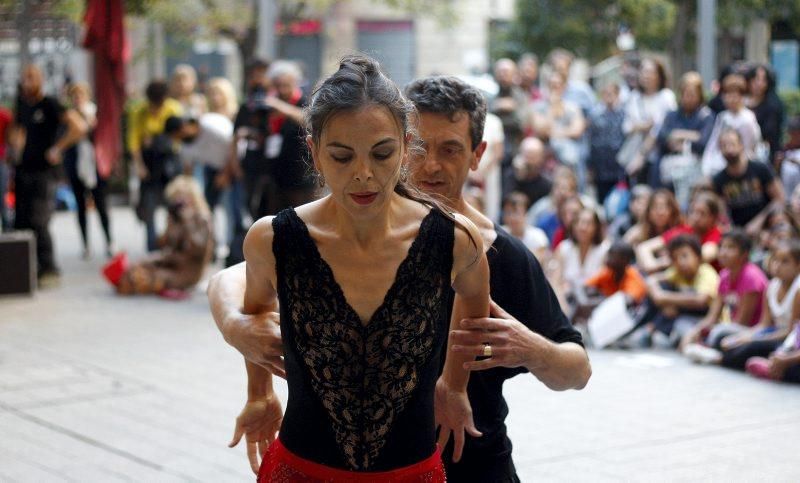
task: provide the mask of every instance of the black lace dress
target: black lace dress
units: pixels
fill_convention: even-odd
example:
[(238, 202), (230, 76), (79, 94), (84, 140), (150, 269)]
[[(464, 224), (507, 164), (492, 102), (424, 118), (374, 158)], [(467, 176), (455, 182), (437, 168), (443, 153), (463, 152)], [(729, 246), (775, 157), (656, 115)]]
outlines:
[(426, 216), (382, 303), (365, 325), (348, 303), (329, 266), (322, 258), (304, 223), (293, 210), (284, 210), (274, 218), (273, 250), (275, 255), (289, 397), (280, 434), (281, 444), (299, 457), (334, 468), (358, 471), (386, 471), (414, 464), (431, 456), (435, 452), (434, 391), (449, 326), (447, 305), (453, 256), (454, 223), (435, 209)]

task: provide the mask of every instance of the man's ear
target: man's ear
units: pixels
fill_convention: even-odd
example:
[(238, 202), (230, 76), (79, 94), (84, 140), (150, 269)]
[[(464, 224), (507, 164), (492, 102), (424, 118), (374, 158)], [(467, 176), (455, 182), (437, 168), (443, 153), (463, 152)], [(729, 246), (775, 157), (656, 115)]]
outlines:
[(482, 141), (473, 151), (473, 156), (474, 154), (473, 160), (470, 167), (471, 170), (477, 170), (481, 159), (487, 147), (487, 141)]

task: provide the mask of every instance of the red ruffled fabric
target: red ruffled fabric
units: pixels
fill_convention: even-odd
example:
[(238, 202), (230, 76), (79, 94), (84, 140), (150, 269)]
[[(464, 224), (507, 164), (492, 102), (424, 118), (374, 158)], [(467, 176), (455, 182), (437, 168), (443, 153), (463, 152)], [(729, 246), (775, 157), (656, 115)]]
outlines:
[(430, 457), (416, 464), (394, 470), (382, 472), (355, 472), (333, 468), (306, 460), (292, 453), (283, 446), (278, 438), (270, 446), (262, 462), (257, 479), (258, 483), (373, 483), (377, 482), (386, 483), (446, 483), (446, 477), (439, 449)]

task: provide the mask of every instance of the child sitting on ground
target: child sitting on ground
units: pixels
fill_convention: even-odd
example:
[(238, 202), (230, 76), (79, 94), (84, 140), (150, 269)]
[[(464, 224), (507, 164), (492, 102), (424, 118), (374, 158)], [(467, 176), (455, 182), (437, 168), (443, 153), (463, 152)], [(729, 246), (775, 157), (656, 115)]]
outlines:
[(768, 284), (763, 303), (766, 309), (760, 322), (747, 330), (722, 338), (719, 351), (710, 348), (690, 349), (690, 354), (696, 354), (697, 362), (716, 363), (733, 369), (744, 370), (747, 362), (751, 357), (766, 357), (779, 348), (792, 330), (792, 322), (800, 319), (800, 242), (795, 241), (788, 243), (782, 243), (775, 250), (772, 256), (772, 272), (776, 275)]
[(584, 283), (583, 294), (576, 290), (577, 308), (572, 322), (583, 322), (593, 310), (603, 299), (611, 296), (618, 292), (622, 292), (626, 298), (627, 306), (638, 305), (643, 301), (646, 294), (646, 286), (643, 278), (633, 266), (635, 255), (633, 248), (626, 242), (620, 240), (613, 243), (609, 248), (606, 254), (604, 266)]
[(710, 305), (717, 295), (719, 276), (713, 267), (702, 260), (702, 248), (699, 240), (695, 235), (683, 234), (672, 238), (667, 245), (667, 252), (672, 264), (666, 271), (650, 276), (647, 280), (648, 294), (654, 310), (646, 320), (652, 318), (651, 333), (656, 330), (668, 336), (672, 347), (676, 346), (683, 336), (693, 329), (708, 311)]
[(694, 360), (707, 360), (714, 362), (710, 351), (704, 351), (705, 347), (699, 343), (704, 340), (706, 346), (721, 351), (721, 342), (727, 336), (746, 331), (761, 320), (764, 293), (767, 285), (766, 276), (756, 265), (748, 261), (752, 243), (744, 230), (736, 228), (723, 235), (719, 253), (719, 261), (723, 269), (720, 275), (719, 295), (712, 304), (706, 317), (682, 338), (681, 349)]
[(752, 357), (747, 360), (746, 365), (747, 372), (757, 377), (787, 382), (800, 383), (800, 322), (796, 322), (792, 331), (780, 347), (770, 354), (768, 358), (760, 357)]

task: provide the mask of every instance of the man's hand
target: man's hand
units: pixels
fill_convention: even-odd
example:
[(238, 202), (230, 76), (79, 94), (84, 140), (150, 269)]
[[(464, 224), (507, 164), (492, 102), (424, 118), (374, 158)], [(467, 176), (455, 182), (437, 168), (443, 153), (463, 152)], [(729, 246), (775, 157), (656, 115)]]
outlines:
[(441, 376), (436, 383), (434, 404), (436, 427), (440, 429), (438, 440), (439, 447), (444, 449), (452, 433), (454, 438), (453, 461), (458, 462), (462, 456), (465, 438), (464, 433), (465, 431), (474, 437), (481, 437), (482, 433), (475, 428), (471, 406), (466, 391), (459, 391), (452, 389)]
[(279, 322), (281, 316), (276, 312), (267, 312), (259, 314), (247, 315), (239, 312), (225, 320), (223, 333), (227, 342), (235, 348), (249, 361), (263, 367), (275, 375), (285, 379), (285, 368), (283, 358), (283, 349)]
[(234, 435), (228, 446), (232, 448), (236, 446), (244, 434), (247, 446), (247, 454), (252, 471), (257, 475), (260, 467), (260, 461), (264, 456), (269, 446), (275, 439), (281, 425), (283, 416), (281, 403), (274, 394), (270, 395), (258, 400), (248, 400), (236, 421)]
[(461, 329), (452, 331), (453, 351), (482, 357), (486, 343), (491, 346), (492, 356), (486, 359), (465, 363), (465, 368), (472, 370), (482, 370), (498, 367), (506, 367), (511, 368), (524, 366), (528, 368), (544, 365), (547, 353), (545, 339), (532, 331), (522, 324), (493, 301), (490, 302), (490, 316), (485, 318), (463, 319), (460, 324)]

